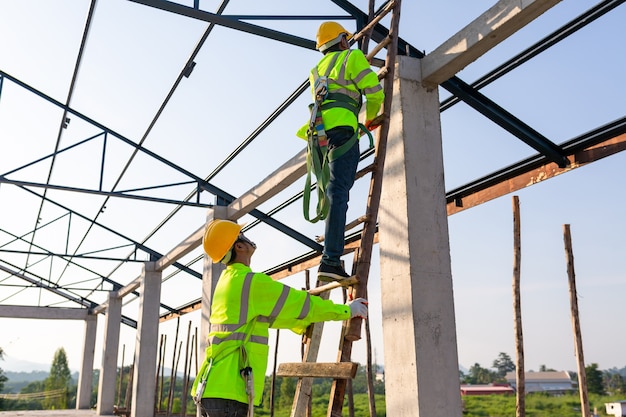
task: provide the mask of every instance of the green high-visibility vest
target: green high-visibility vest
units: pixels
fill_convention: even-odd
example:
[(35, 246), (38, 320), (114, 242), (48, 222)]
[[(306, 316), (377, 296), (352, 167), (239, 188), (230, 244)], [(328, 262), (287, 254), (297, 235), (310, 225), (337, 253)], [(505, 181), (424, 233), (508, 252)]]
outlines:
[(262, 399), (265, 375), (267, 369), (269, 328), (285, 328), (302, 335), (311, 323), (332, 320), (345, 320), (350, 318), (350, 306), (335, 303), (285, 285), (262, 273), (252, 273), (251, 268), (240, 263), (236, 263), (228, 266), (221, 274), (212, 299), (210, 320), (211, 325), (205, 359), (192, 386), (191, 395), (195, 395), (198, 385), (205, 373), (211, 359), (213, 359), (202, 397), (231, 399), (248, 404), (244, 378), (239, 373), (244, 367), (251, 366), (254, 378), (255, 405), (259, 405)]

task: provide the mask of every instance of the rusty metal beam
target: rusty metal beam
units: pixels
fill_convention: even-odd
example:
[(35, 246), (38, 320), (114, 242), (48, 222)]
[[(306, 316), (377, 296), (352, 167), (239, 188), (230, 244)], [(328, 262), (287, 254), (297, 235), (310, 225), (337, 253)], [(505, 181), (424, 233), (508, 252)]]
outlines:
[(622, 151), (626, 149), (626, 134), (622, 134), (575, 152), (567, 156), (571, 164), (564, 168), (560, 168), (553, 162), (548, 163), (522, 173), (512, 178), (494, 184), (481, 190), (475, 192), (458, 200), (449, 201), (447, 204), (447, 214), (451, 215), (467, 209), (484, 203), (510, 193), (538, 183), (586, 165)]

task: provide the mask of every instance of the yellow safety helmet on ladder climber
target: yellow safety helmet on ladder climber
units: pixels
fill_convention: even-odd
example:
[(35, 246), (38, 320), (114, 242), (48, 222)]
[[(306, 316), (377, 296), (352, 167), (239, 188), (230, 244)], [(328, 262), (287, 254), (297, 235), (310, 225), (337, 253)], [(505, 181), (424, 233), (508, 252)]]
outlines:
[(226, 257), (229, 254), (230, 250), (236, 241), (243, 226), (228, 220), (216, 219), (207, 225), (203, 239), (203, 246), (206, 253), (212, 260), (215, 263), (220, 262), (227, 263), (230, 259), (229, 255), (227, 260)]
[(338, 23), (332, 21), (328, 21), (323, 23), (319, 26), (316, 38), (317, 42), (316, 47), (320, 52), (323, 52), (332, 46), (340, 42), (342, 37), (340, 36), (345, 35), (347, 39), (350, 39), (353, 35), (344, 28)]

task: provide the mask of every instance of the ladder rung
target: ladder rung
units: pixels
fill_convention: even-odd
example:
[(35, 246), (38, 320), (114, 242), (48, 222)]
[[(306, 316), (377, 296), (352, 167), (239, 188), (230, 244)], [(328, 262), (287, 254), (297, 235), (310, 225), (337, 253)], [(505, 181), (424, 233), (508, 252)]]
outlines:
[(340, 287), (345, 287), (353, 285), (359, 282), (357, 276), (353, 276), (339, 281), (335, 281), (327, 284), (316, 287), (307, 291), (313, 295), (318, 295), (325, 291), (328, 291)]
[(368, 165), (360, 170), (356, 173), (356, 179), (359, 179), (369, 173), (374, 172), (374, 171), (378, 165), (377, 166), (376, 161), (372, 162), (374, 163)]
[(359, 217), (353, 221), (347, 224), (345, 229), (348, 230), (350, 230), (363, 223), (367, 222), (369, 217), (366, 215), (364, 215)]
[(384, 48), (392, 42), (392, 38), (388, 35), (368, 54), (366, 58), (370, 61), (380, 50)]
[(355, 377), (358, 366), (358, 363), (348, 362), (327, 363), (305, 362), (301, 362), (297, 363), (280, 363), (276, 373), (277, 376), (286, 377), (296, 377), (300, 378), (305, 377), (330, 378), (337, 379), (351, 379)]

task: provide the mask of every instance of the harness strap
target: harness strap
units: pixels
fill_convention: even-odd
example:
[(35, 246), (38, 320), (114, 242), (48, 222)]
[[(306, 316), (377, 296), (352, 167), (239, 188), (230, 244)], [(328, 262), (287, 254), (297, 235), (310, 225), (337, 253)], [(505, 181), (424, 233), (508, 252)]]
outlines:
[[(315, 97), (315, 101), (310, 107), (311, 115), (308, 132), (307, 151), (306, 166), (307, 164), (307, 173), (303, 195), (303, 213), (306, 220), (313, 223), (326, 218), (329, 210), (329, 205), (326, 196), (326, 187), (330, 178), (330, 169), (327, 163), (324, 163), (327, 155), (327, 144), (322, 119), (322, 110), (323, 102), (328, 96), (328, 85), (325, 86), (326, 90), (320, 94), (318, 85), (318, 81), (323, 78), (324, 83), (334, 67), (338, 59), (341, 54), (334, 54), (325, 72), (323, 77), (320, 77), (317, 65), (313, 70)], [(310, 203), (311, 179), (313, 173), (317, 179), (317, 197), (316, 216), (311, 218), (309, 212)], [(321, 137), (324, 143), (319, 142)]]
[(328, 93), (327, 100), (334, 100), (332, 101), (328, 101), (322, 104), (321, 110), (328, 110), (328, 109), (341, 107), (350, 111), (357, 117), (360, 109), (360, 104), (355, 100), (349, 96), (341, 93)]
[[(242, 340), (241, 344), (237, 346), (222, 350), (219, 354), (214, 357), (208, 357), (209, 348), (207, 348), (207, 354), (201, 367), (201, 378), (193, 398), (199, 410), (200, 409), (202, 396), (204, 392), (210, 371), (214, 362), (238, 351), (243, 361), (242, 377), (246, 379), (249, 402), (248, 416), (253, 417), (254, 388), (248, 389), (251, 382), (253, 385), (252, 369), (249, 365), (247, 353), (245, 349), (245, 344), (249, 341), (267, 345), (268, 341), (266, 337), (253, 336), (252, 332), (257, 321), (256, 317), (246, 324), (245, 317), (243, 324), (227, 325), (212, 325), (221, 330), (227, 329), (232, 331), (231, 335), (220, 341), (233, 340)], [(246, 305), (241, 307), (247, 314), (248, 306), (247, 304), (250, 290), (250, 283), (255, 273), (251, 272), (246, 275), (242, 292), (242, 302), (245, 301)], [(236, 332), (244, 323), (246, 325), (245, 332)], [(213, 338), (211, 345), (219, 344), (220, 340)], [(249, 376), (244, 376), (244, 369)], [(244, 317), (241, 313), (240, 320)], [(225, 326), (222, 329), (218, 326)]]
[[(330, 162), (335, 161), (346, 153), (359, 140), (360, 132), (364, 132), (368, 135), (370, 149), (374, 147), (374, 142), (372, 134), (363, 124), (359, 123), (357, 130), (351, 138), (339, 147), (328, 150), (326, 146), (320, 147), (316, 136), (310, 135), (307, 147), (307, 172), (303, 194), (303, 213), (306, 220), (312, 223), (326, 219), (330, 207), (327, 200), (326, 191), (330, 177)], [(317, 197), (316, 216), (311, 218), (309, 211), (310, 209), (310, 198), (312, 179), (312, 175), (315, 175), (317, 179)]]
[[(320, 77), (317, 65), (312, 71), (314, 82), (315, 101), (310, 106), (311, 115), (308, 132), (306, 165), (307, 172), (303, 194), (303, 213), (306, 220), (313, 223), (326, 218), (330, 209), (326, 192), (330, 177), (330, 162), (337, 160), (356, 144), (360, 136), (360, 130), (368, 135), (370, 142), (370, 148), (374, 147), (373, 137), (367, 128), (359, 123), (353, 136), (341, 146), (329, 150), (322, 118), (322, 111), (334, 108), (343, 108), (352, 112), (357, 118), (361, 107), (361, 94), (358, 95), (358, 100), (345, 93), (351, 91), (344, 88), (330, 92), (329, 88), (331, 83), (341, 86), (346, 85), (345, 74), (345, 69), (350, 53), (349, 49), (343, 59), (338, 80), (329, 80), (328, 76), (335, 66), (342, 53), (334, 54), (323, 77)], [(314, 174), (317, 180), (317, 202), (315, 216), (311, 218), (310, 209), (312, 178)]]
[[(303, 213), (306, 220), (312, 223), (325, 219), (329, 210), (329, 205), (326, 196), (326, 188), (330, 179), (330, 168), (327, 162), (328, 158), (327, 146), (320, 147), (317, 135), (310, 135), (309, 139), (307, 143), (307, 155), (306, 159), (307, 171), (303, 196)], [(313, 173), (317, 179), (317, 198), (316, 215), (312, 219), (309, 213), (312, 178)]]

